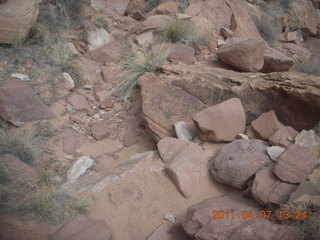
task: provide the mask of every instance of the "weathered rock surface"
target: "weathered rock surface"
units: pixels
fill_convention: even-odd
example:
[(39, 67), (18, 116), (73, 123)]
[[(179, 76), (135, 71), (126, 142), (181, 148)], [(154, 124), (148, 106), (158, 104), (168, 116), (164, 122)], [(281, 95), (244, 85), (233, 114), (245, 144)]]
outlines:
[[(169, 175), (175, 184), (185, 197), (189, 197), (195, 194), (199, 189), (204, 184), (209, 181), (207, 165), (208, 162), (200, 146), (192, 142), (186, 142), (185, 146), (177, 153), (172, 155), (175, 155), (175, 157), (166, 163), (166, 169)], [(177, 140), (179, 145), (181, 140)]]
[(207, 107), (206, 105), (202, 103), (199, 99), (191, 95), (169, 83), (157, 79), (157, 77), (153, 74), (149, 73), (142, 76), (138, 82), (141, 87), (142, 103), (142, 118), (145, 120), (147, 129), (151, 132), (153, 138), (157, 141), (165, 137), (175, 135), (174, 128), (174, 123), (182, 120), (186, 121), (190, 120), (191, 116), (195, 113)]
[(71, 108), (77, 112), (81, 112), (85, 113), (89, 115), (93, 115), (93, 110), (86, 99), (82, 95), (78, 94), (75, 94), (68, 98), (68, 103), (73, 107)]
[(231, 23), (231, 27), (235, 37), (251, 38), (258, 39), (262, 39), (251, 17), (245, 7), (242, 1), (226, 0), (218, 0), (214, 1), (202, 1), (197, 3), (201, 8), (201, 15), (207, 18), (213, 25), (212, 30), (213, 34), (217, 36), (219, 33), (220, 28)]
[(0, 90), (0, 114), (3, 119), (17, 126), (21, 126), (25, 123), (31, 122), (39, 120), (51, 119), (55, 117), (52, 111), (45, 105), (41, 101), (38, 97), (33, 91), (27, 84), (15, 79), (10, 78), (3, 81)]
[(311, 56), (312, 54), (309, 50), (299, 45), (292, 43), (284, 43), (281, 47), (281, 52), (288, 56), (289, 57), (295, 60), (295, 62), (304, 62), (308, 60)]
[(284, 181), (291, 183), (300, 183), (306, 179), (314, 167), (316, 165), (312, 159), (311, 153), (307, 150), (298, 145), (294, 144), (289, 146), (286, 152), (283, 153), (278, 160), (274, 168), (274, 172), (278, 178)]
[(87, 171), (87, 169), (88, 169), (93, 166), (94, 162), (94, 160), (89, 158), (90, 157), (83, 156), (79, 158), (68, 171), (67, 179), (70, 183), (71, 182), (77, 179)]
[(160, 226), (149, 236), (147, 240), (168, 240), (172, 239), (168, 232), (167, 233), (167, 228), (163, 225)]
[(246, 119), (245, 113), (242, 105), (240, 99), (232, 98), (228, 100), (211, 107), (203, 110), (195, 114), (192, 118), (195, 125), (198, 133), (200, 137), (203, 141), (213, 141), (217, 142), (226, 141), (231, 141), (235, 139), (238, 134), (243, 133), (245, 129)]
[(320, 196), (320, 189), (317, 185), (310, 181), (303, 181), (294, 192), (290, 195), (289, 202), (293, 202), (300, 198), (300, 197), (304, 195), (315, 196)]
[(170, 20), (170, 17), (166, 15), (154, 15), (147, 17), (147, 18), (143, 23), (146, 29), (152, 29), (161, 27), (165, 24)]
[(284, 182), (278, 179), (273, 172), (274, 164), (271, 164), (258, 172), (255, 177), (251, 190), (252, 196), (260, 203), (264, 205), (273, 204), (281, 204), (287, 202), (291, 194), (297, 189), (297, 185)]
[(110, 134), (109, 128), (109, 124), (104, 122), (100, 122), (96, 123), (92, 123), (90, 126), (91, 133), (94, 138), (98, 141), (99, 141), (109, 136)]
[(216, 53), (220, 59), (224, 62), (242, 70), (250, 72), (257, 72), (263, 67), (264, 61), (265, 44), (263, 40), (258, 39), (240, 38), (229, 38), (226, 43), (220, 46)]
[(47, 240), (49, 237), (50, 228), (44, 224), (38, 223), (40, 222), (35, 222), (31, 221), (24, 217), (20, 216), (13, 215), (7, 214), (1, 214), (0, 219), (0, 240), (31, 240), (29, 239), (37, 240)]
[(192, 48), (183, 44), (177, 44), (173, 50), (172, 50), (168, 56), (168, 60), (175, 63), (180, 62), (189, 65), (194, 64), (195, 60), (194, 58), (195, 52), (196, 51)]
[(264, 54), (264, 64), (262, 70), (261, 68), (261, 72), (280, 72), (289, 71), (290, 68), (294, 65), (295, 61), (295, 60), (287, 56), (281, 52), (277, 50), (270, 47), (266, 47)]
[(69, 222), (63, 226), (48, 239), (51, 240), (86, 240), (90, 239), (95, 240), (112, 240), (112, 235), (111, 231), (104, 220), (93, 220), (82, 214), (78, 214)]
[(199, 63), (195, 65), (190, 65), (186, 68), (178, 65), (166, 65), (161, 68), (167, 74), (158, 76), (164, 81), (169, 82), (183, 90), (194, 97), (198, 98), (204, 103), (210, 106), (217, 104), (230, 98), (236, 97), (240, 99), (246, 113), (247, 123), (248, 124), (262, 113), (274, 109), (277, 113), (279, 120), (286, 125), (291, 126), (300, 132), (303, 129), (311, 129), (320, 120), (320, 84), (317, 77), (301, 73), (292, 72), (274, 73), (267, 74), (257, 73), (240, 73), (219, 68), (215, 68)]
[[(287, 239), (285, 240), (293, 239), (297, 240), (301, 238), (301, 232), (296, 228), (294, 228), (283, 225), (276, 225), (265, 219), (255, 218), (244, 219), (241, 215), (242, 211), (252, 212), (256, 213), (260, 211), (253, 202), (245, 201), (239, 198), (226, 195), (223, 196), (207, 199), (189, 208), (185, 220), (182, 225), (186, 232), (195, 239), (200, 240), (210, 240), (233, 239), (241, 240), (254, 239), (263, 239), (266, 235), (272, 239), (278, 240)], [(232, 212), (233, 210), (235, 218), (232, 217), (230, 213), (228, 217), (213, 219), (212, 218), (218, 216), (214, 213), (215, 211)]]
[(304, 130), (298, 134), (295, 139), (295, 144), (296, 144), (310, 151), (312, 155), (312, 158), (317, 166), (318, 165), (320, 164), (320, 137), (312, 130), (306, 131)]
[(139, 123), (138, 122), (137, 118), (133, 116), (129, 116), (127, 119), (127, 125), (128, 123), (125, 134), (123, 141), (124, 146), (128, 147), (137, 143), (138, 139), (137, 139), (139, 135), (140, 131)]
[(81, 147), (82, 144), (85, 140), (85, 138), (80, 134), (71, 129), (68, 129), (63, 132), (62, 139), (63, 149), (64, 153), (71, 155), (73, 155), (75, 152), (76, 154), (77, 149)]
[(287, 147), (294, 143), (294, 139), (298, 133), (298, 132), (291, 127), (287, 126), (283, 126), (285, 127), (282, 127), (272, 135), (270, 136), (269, 141), (272, 145)]
[(309, 35), (316, 35), (317, 32), (316, 25), (315, 10), (311, 1), (304, 1), (298, 0), (296, 1), (292, 1), (289, 6), (289, 25), (291, 29), (291, 30), (295, 30), (299, 28), (303, 31), (304, 34)]
[(269, 144), (260, 140), (236, 140), (231, 143), (225, 145), (218, 151), (216, 155), (211, 158), (209, 162), (209, 169), (214, 179), (223, 184), (225, 184), (237, 189), (243, 190), (246, 186), (247, 181), (255, 174), (260, 170), (267, 165), (271, 163), (271, 161), (266, 153), (266, 150)]
[(0, 155), (0, 162), (5, 164), (10, 176), (10, 178), (13, 182), (24, 183), (37, 177), (37, 171), (33, 168), (19, 159), (19, 158), (13, 155), (9, 154), (3, 154), (5, 155)]
[(117, 42), (112, 42), (101, 47), (87, 52), (85, 55), (85, 57), (90, 59), (102, 65), (109, 62), (115, 62), (118, 58), (120, 55), (121, 45), (119, 41), (115, 41)]
[(16, 0), (10, 0), (0, 5), (0, 43), (12, 43), (13, 40), (16, 39), (20, 40), (25, 38), (29, 32), (30, 29), (36, 22), (39, 11), (39, 1), (37, 0), (24, 1)]
[(271, 112), (266, 112), (261, 115), (255, 120), (251, 122), (252, 129), (253, 129), (255, 133), (260, 139), (265, 140), (266, 140), (279, 130), (284, 125), (279, 122), (279, 121), (274, 110), (269, 111)]
[(97, 192), (101, 190), (108, 185), (124, 177), (129, 174), (134, 172), (137, 167), (142, 164), (146, 161), (152, 160), (154, 152), (150, 151), (151, 152), (147, 152), (133, 155), (129, 158), (125, 160), (115, 167), (104, 171), (99, 173), (93, 173), (89, 175), (80, 177), (77, 181), (69, 182), (65, 183), (62, 187), (70, 191), (79, 192)]
[(187, 140), (183, 140), (170, 137), (167, 137), (160, 140), (157, 145), (158, 150), (160, 154), (161, 158), (165, 163), (169, 162), (173, 159), (181, 152), (183, 148), (185, 148), (188, 143), (188, 141)]

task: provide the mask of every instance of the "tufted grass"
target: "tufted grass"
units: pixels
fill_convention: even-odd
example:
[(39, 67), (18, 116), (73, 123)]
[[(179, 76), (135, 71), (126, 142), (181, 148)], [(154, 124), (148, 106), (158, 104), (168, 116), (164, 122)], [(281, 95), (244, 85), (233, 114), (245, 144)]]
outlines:
[(166, 60), (171, 48), (168, 44), (164, 43), (158, 43), (151, 46), (145, 47), (140, 47), (136, 45), (130, 45), (122, 52), (120, 56), (119, 63), (120, 69), (122, 73), (120, 76), (121, 81), (119, 83), (117, 88), (117, 92), (120, 96), (124, 97), (127, 95), (131, 95), (134, 88), (136, 88), (138, 78), (147, 72), (155, 72)]

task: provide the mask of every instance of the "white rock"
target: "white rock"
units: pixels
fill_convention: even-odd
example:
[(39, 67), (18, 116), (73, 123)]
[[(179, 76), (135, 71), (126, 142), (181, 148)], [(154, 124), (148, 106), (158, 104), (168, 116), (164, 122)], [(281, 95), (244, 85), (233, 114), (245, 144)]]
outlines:
[(24, 74), (15, 73), (11, 74), (11, 76), (18, 79), (22, 81), (30, 81), (30, 80), (29, 76), (28, 76)]
[(237, 135), (236, 139), (242, 139), (249, 140), (249, 137), (245, 134), (241, 133)]
[(93, 50), (98, 48), (106, 44), (110, 43), (111, 39), (108, 32), (105, 29), (101, 28), (95, 31), (92, 31), (88, 33), (88, 37), (89, 47), (88, 45), (89, 50)]
[(191, 134), (188, 129), (187, 124), (183, 121), (179, 121), (174, 124), (176, 134), (178, 138), (179, 139), (183, 140), (187, 140), (192, 141), (192, 139), (193, 139)]
[(66, 44), (66, 46), (70, 53), (75, 56), (75, 55), (79, 55), (79, 53), (72, 42), (70, 42)]
[(83, 88), (87, 90), (90, 90), (94, 87), (92, 85), (86, 84), (88, 85), (84, 85)]
[(65, 86), (67, 89), (68, 90), (72, 90), (75, 86), (75, 84), (73, 78), (68, 73), (64, 72), (63, 75), (65, 82)]
[(136, 39), (137, 43), (141, 46), (146, 44), (150, 44), (153, 43), (154, 40), (152, 31), (147, 31), (149, 32), (142, 33), (142, 34), (137, 36)]
[(295, 138), (295, 144), (296, 144), (302, 147), (307, 148), (311, 148), (320, 145), (320, 137), (316, 135), (314, 131), (312, 130), (308, 130), (310, 131), (302, 130)]
[(94, 160), (89, 158), (90, 157), (83, 156), (79, 158), (68, 171), (67, 180), (70, 182), (75, 180), (85, 173), (87, 170), (88, 169), (93, 166), (94, 162)]
[(276, 146), (271, 146), (273, 147), (268, 147), (267, 150), (267, 152), (269, 156), (273, 161), (277, 161), (277, 160), (279, 157), (286, 149), (282, 147)]
[(224, 40), (219, 39), (217, 44), (219, 48), (222, 44), (223, 45), (226, 44)]
[(175, 218), (172, 214), (168, 213), (165, 213), (164, 217), (162, 218), (172, 223), (175, 223), (176, 219)]

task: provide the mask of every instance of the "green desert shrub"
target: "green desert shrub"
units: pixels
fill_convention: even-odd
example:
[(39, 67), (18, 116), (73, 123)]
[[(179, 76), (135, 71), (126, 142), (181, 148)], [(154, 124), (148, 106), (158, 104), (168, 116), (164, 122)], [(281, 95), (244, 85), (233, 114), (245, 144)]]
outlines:
[(17, 157), (24, 162), (30, 165), (34, 163), (36, 158), (39, 153), (38, 147), (35, 146), (31, 137), (29, 134), (19, 135), (14, 134), (9, 131), (1, 130), (0, 131), (0, 154), (11, 154)]
[[(160, 1), (158, 0), (147, 0), (142, 10), (145, 13), (149, 12), (153, 9), (157, 7), (160, 3)], [(189, 6), (190, 2), (189, 0), (174, 0), (176, 3), (180, 12), (182, 12)]]
[(62, 44), (57, 44), (53, 50), (53, 53), (51, 57), (52, 62), (55, 66), (60, 68), (62, 72), (66, 72), (70, 74), (74, 81), (76, 86), (80, 86), (84, 84), (84, 81), (82, 77), (79, 60)]
[(65, 191), (48, 189), (40, 189), (34, 196), (30, 201), (30, 209), (34, 211), (41, 219), (53, 224), (57, 224), (62, 223), (68, 220), (73, 216), (78, 213), (82, 213), (82, 214), (87, 212), (90, 206), (90, 202), (87, 198), (79, 196), (73, 195)]
[(318, 76), (320, 76), (320, 56), (314, 56), (316, 57), (312, 57), (307, 61), (303, 63), (298, 63), (294, 66), (294, 70), (308, 74)]
[(197, 42), (201, 44), (205, 44), (207, 42), (211, 39), (212, 39), (212, 34), (206, 30), (198, 28), (197, 29), (191, 20), (192, 19), (181, 19), (177, 17), (173, 17), (162, 26), (158, 30), (164, 40), (164, 41), (168, 41), (174, 43), (179, 42), (186, 43), (192, 41), (193, 41)]
[(140, 47), (136, 45), (130, 45), (121, 53), (119, 61), (120, 70), (122, 72), (120, 76), (121, 80), (118, 86), (117, 91), (119, 95), (123, 97), (131, 94), (132, 90), (137, 86), (137, 79), (141, 76), (146, 72), (154, 72), (165, 62), (171, 48), (168, 44), (163, 43), (159, 43), (145, 47)]

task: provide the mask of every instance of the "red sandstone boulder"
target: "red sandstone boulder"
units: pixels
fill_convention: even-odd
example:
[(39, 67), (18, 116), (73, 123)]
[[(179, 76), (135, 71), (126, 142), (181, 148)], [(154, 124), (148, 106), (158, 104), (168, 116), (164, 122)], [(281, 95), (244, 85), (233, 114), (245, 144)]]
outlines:
[(255, 174), (260, 170), (267, 165), (271, 163), (271, 161), (267, 155), (266, 150), (269, 144), (260, 140), (243, 140), (236, 140), (223, 146), (217, 153), (215, 156), (210, 159), (209, 164), (209, 169), (214, 179), (223, 184), (228, 185), (236, 189), (243, 190), (247, 185), (247, 181)]
[(294, 143), (294, 139), (298, 134), (298, 132), (294, 129), (293, 128), (288, 126), (283, 126), (285, 127), (282, 127), (272, 135), (270, 136), (269, 141), (272, 145), (277, 146), (287, 147)]
[(9, 78), (10, 79), (5, 79), (1, 85), (0, 92), (0, 114), (3, 119), (17, 126), (21, 126), (25, 123), (41, 120), (50, 119), (55, 117), (53, 113), (47, 106), (43, 104), (39, 98), (29, 86), (25, 83), (15, 79)]
[(300, 183), (304, 181), (308, 176), (313, 169), (315, 164), (309, 151), (295, 144), (289, 146), (287, 150), (280, 156), (274, 168), (274, 172), (278, 178), (284, 181), (291, 183)]
[(208, 161), (205, 156), (201, 147), (194, 143), (189, 141), (171, 138), (165, 138), (158, 142), (158, 148), (161, 156), (166, 163), (166, 169), (169, 175), (177, 187), (182, 193), (185, 197), (189, 197), (193, 195), (200, 189), (203, 184), (209, 184), (209, 177), (207, 165)]
[(78, 214), (68, 223), (63, 226), (48, 239), (51, 240), (89, 240), (87, 239), (94, 240), (111, 240), (112, 236), (111, 231), (104, 220), (94, 220), (90, 219), (84, 215)]
[(68, 103), (73, 107), (71, 108), (77, 112), (80, 112), (85, 113), (89, 115), (91, 115), (95, 112), (93, 110), (86, 99), (82, 95), (78, 94), (75, 94), (68, 98)]
[(229, 38), (216, 52), (219, 58), (224, 62), (231, 65), (244, 71), (252, 72), (256, 72), (263, 68), (264, 60), (264, 53), (265, 45), (264, 41), (260, 39), (238, 38)]
[(270, 137), (283, 126), (278, 120), (274, 110), (269, 111), (271, 112), (267, 112), (262, 114), (255, 120), (251, 122), (251, 125), (253, 130), (258, 137), (263, 140), (267, 140)]
[(90, 126), (91, 133), (94, 138), (98, 141), (99, 141), (109, 136), (110, 134), (109, 128), (109, 124), (104, 122), (100, 122), (96, 123), (92, 123)]
[(172, 50), (168, 56), (168, 60), (175, 63), (178, 62), (184, 63), (189, 65), (194, 64), (195, 60), (194, 58), (195, 52), (196, 51), (192, 48), (183, 44), (177, 44), (175, 48)]
[(281, 52), (277, 50), (270, 47), (266, 47), (264, 55), (264, 64), (262, 70), (261, 68), (261, 72), (278, 72), (289, 71), (295, 62), (295, 60), (287, 56)]
[[(224, 196), (207, 199), (189, 208), (187, 212), (187, 215), (182, 225), (184, 229), (193, 239), (200, 240), (210, 240), (235, 239), (240, 240), (263, 239), (267, 236), (274, 240), (299, 240), (301, 237), (301, 233), (298, 229), (284, 225), (280, 225), (274, 224), (267, 220), (259, 217), (260, 210), (256, 206), (254, 202), (250, 201), (244, 201), (243, 199), (229, 195), (224, 195)], [(243, 214), (253, 212), (253, 218), (245, 218)]]
[(233, 141), (239, 133), (243, 133), (245, 129), (246, 119), (245, 113), (241, 101), (237, 98), (232, 98), (228, 100), (201, 111), (195, 114), (192, 118), (195, 125), (198, 133), (200, 137), (203, 141), (213, 141), (217, 142), (226, 141)]
[(273, 164), (264, 168), (257, 173), (253, 182), (251, 190), (252, 196), (260, 203), (264, 205), (275, 204), (281, 204), (287, 202), (291, 194), (297, 189), (297, 185), (284, 182), (278, 179), (273, 172), (274, 164)]

